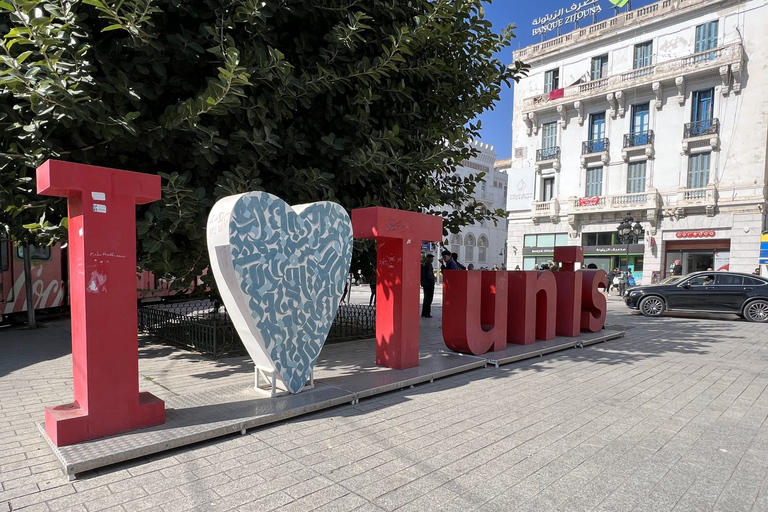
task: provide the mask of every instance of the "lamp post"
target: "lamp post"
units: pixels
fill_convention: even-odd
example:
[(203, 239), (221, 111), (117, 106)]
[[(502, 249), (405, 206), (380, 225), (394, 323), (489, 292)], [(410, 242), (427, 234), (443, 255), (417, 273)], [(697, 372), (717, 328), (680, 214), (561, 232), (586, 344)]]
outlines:
[(627, 264), (627, 270), (629, 267), (629, 243), (636, 243), (643, 232), (643, 226), (638, 222), (633, 225), (634, 219), (630, 214), (627, 214), (617, 228), (617, 233), (620, 243), (625, 244)]

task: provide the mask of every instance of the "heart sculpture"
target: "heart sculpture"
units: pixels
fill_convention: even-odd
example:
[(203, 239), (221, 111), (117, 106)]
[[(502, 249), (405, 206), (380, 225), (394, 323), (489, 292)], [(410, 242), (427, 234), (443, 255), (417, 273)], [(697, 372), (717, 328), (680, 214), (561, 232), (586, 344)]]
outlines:
[(224, 197), (215, 204), (209, 216), (207, 242), (211, 260), (211, 267), (225, 305), (248, 352), (257, 367), (274, 373), (290, 393), (298, 393), (305, 386), (325, 341), (337, 311), (350, 265), (353, 239), (351, 221), (342, 206), (328, 201), (292, 206), (275, 196), (262, 191)]

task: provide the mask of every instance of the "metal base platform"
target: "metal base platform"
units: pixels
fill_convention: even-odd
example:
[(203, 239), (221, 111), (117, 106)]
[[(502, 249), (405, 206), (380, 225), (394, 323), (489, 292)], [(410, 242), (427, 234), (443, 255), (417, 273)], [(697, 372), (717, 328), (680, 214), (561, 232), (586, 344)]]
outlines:
[(158, 426), (59, 448), (54, 446), (46, 434), (43, 422), (38, 424), (39, 430), (61, 462), (70, 480), (80, 473), (238, 432), (245, 434), (246, 430), (344, 404), (355, 404), (361, 399), (459, 373), (485, 367), (490, 363), (496, 365), (518, 361), (569, 348), (597, 343), (624, 336), (623, 332), (603, 331), (574, 338), (563, 338), (526, 345), (510, 345), (506, 350), (479, 356), (464, 355), (436, 349), (435, 345), (426, 346), (418, 367), (404, 370), (381, 368), (360, 368), (356, 371), (337, 374), (315, 379), (313, 389), (307, 389), (296, 395), (265, 396), (264, 392), (248, 385), (227, 386), (200, 393), (166, 398), (166, 423)]
[(517, 345), (509, 344), (505, 350), (487, 353), (485, 356), (490, 364), (497, 366), (515, 362), (555, 352), (572, 348), (578, 348), (619, 338), (626, 334), (622, 331), (615, 331), (606, 329), (596, 333), (584, 333), (579, 337), (556, 337), (555, 339), (546, 341), (538, 341), (532, 344), (526, 345)]

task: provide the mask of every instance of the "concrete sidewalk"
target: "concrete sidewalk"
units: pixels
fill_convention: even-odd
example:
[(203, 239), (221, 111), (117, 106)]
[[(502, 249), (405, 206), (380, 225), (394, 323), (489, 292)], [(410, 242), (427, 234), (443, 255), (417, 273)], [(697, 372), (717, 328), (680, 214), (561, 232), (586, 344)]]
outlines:
[[(539, 510), (768, 510), (768, 327), (726, 317), (683, 315), (649, 319), (630, 314), (619, 300), (609, 300), (609, 325), (628, 332), (625, 338), (579, 350), (569, 350), (496, 369), (477, 370), (263, 428), (94, 471), (71, 483), (35, 426), (46, 406), (72, 401), (68, 323), (56, 321), (37, 331), (0, 329), (0, 510), (169, 510)], [(245, 357), (214, 361), (184, 351), (152, 344), (141, 344), (141, 387), (165, 398), (217, 387), (252, 383), (253, 369)], [(439, 336), (439, 306), (434, 319), (421, 319), (425, 335)], [(333, 363), (337, 372), (356, 371), (342, 359)]]

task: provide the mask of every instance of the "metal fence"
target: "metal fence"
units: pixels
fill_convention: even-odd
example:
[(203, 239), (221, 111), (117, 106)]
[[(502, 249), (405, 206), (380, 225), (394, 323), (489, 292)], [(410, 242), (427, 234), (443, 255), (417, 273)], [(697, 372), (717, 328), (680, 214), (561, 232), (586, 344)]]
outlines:
[[(215, 357), (222, 357), (244, 355), (246, 351), (224, 306), (212, 301), (200, 300), (196, 301), (150, 305), (140, 307), (138, 313), (139, 330), (163, 342), (194, 350)], [(375, 337), (375, 306), (341, 304), (326, 340), (329, 343)]]

